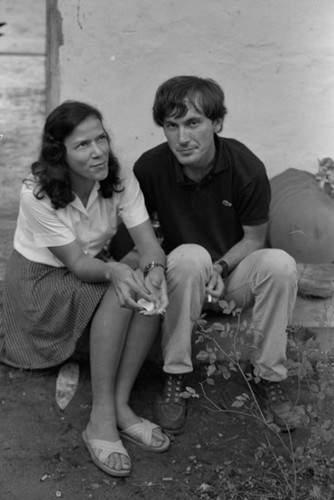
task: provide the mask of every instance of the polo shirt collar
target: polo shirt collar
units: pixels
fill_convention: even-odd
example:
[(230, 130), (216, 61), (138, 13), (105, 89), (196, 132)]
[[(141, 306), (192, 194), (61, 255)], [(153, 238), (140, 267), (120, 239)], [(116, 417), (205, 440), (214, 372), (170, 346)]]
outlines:
[[(224, 139), (216, 134), (215, 133), (214, 137), (216, 153), (213, 167), (210, 171), (200, 182), (204, 182), (209, 176), (228, 169), (228, 164), (225, 157), (224, 152)], [(196, 183), (184, 175), (182, 166), (171, 151), (173, 165), (176, 176), (176, 179), (178, 183), (186, 184), (191, 183), (191, 184)]]

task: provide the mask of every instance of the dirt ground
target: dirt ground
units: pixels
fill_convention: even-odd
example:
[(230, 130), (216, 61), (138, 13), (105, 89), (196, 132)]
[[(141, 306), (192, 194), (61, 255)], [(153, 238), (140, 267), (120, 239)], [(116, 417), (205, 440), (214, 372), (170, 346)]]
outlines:
[[(76, 500), (142, 499), (154, 500), (215, 499), (220, 500), (245, 499), (292, 499), (284, 493), (285, 488), (276, 459), (264, 462), (260, 450), (267, 446), (263, 425), (258, 423), (253, 417), (232, 417), (207, 401), (207, 397), (217, 404), (224, 382), (217, 380), (214, 386), (205, 385), (206, 398), (199, 385), (205, 378), (206, 369), (204, 365), (197, 365), (195, 371), (188, 376), (187, 384), (199, 393), (201, 397), (190, 400), (185, 433), (174, 438), (170, 450), (162, 454), (154, 454), (144, 451), (132, 444), (125, 443), (133, 462), (133, 470), (130, 477), (120, 479), (112, 478), (101, 471), (92, 463), (80, 436), (88, 421), (91, 402), (90, 378), (88, 360), (81, 356), (75, 360), (80, 364), (80, 376), (78, 388), (74, 397), (64, 411), (60, 410), (55, 401), (55, 388), (59, 367), (43, 371), (32, 372), (14, 369), (0, 364), (0, 408), (1, 416), (0, 439), (1, 446), (0, 463), (0, 500), (51, 500), (57, 498)], [(148, 360), (144, 365), (133, 391), (132, 404), (137, 413), (149, 419), (153, 419), (153, 403), (161, 382), (161, 370), (159, 364)], [(277, 457), (283, 456), (289, 468), (291, 462), (282, 444), (290, 446), (288, 434), (281, 434), (282, 442), (271, 436), (270, 442)], [(308, 433), (308, 429), (300, 429), (292, 434), (294, 448), (305, 442)], [(290, 394), (297, 398), (297, 390), (291, 378), (289, 388)], [(306, 391), (298, 389), (299, 402), (307, 397)], [(308, 499), (303, 488), (296, 499)], [(307, 492), (311, 487), (308, 481), (304, 482)]]

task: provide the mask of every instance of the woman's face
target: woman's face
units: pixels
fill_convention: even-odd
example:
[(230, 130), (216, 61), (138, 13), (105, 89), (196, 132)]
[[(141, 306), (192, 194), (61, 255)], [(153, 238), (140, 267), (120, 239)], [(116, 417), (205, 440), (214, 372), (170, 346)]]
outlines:
[(69, 166), (71, 179), (74, 187), (79, 181), (81, 184), (84, 179), (95, 181), (102, 181), (108, 176), (108, 165), (109, 145), (106, 133), (100, 120), (94, 116), (90, 116), (78, 125), (69, 136), (65, 139), (64, 144), (66, 148), (66, 160)]

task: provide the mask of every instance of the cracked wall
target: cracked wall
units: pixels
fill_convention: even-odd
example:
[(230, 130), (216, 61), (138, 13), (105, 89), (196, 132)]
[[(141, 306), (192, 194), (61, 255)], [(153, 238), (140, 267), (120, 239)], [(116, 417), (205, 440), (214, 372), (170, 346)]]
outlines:
[(61, 43), (58, 48), (57, 71), (54, 75), (53, 103), (72, 98), (85, 100), (99, 107), (103, 112), (118, 155), (123, 162), (129, 165), (146, 149), (164, 140), (161, 130), (152, 123), (151, 111), (155, 90), (162, 81), (177, 74), (195, 74), (215, 78), (225, 90), (228, 110), (223, 135), (237, 138), (253, 150), (265, 163), (270, 177), (290, 167), (316, 172), (318, 168), (317, 159), (327, 156), (333, 157), (334, 104), (334, 2), (330, 0), (256, 0), (121, 0), (58, 0), (58, 13), (61, 18)]

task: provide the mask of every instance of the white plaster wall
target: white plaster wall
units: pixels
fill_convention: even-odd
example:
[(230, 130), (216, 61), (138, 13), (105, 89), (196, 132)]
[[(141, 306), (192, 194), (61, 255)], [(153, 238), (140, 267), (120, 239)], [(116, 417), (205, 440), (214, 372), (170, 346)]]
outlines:
[(194, 74), (215, 78), (224, 88), (229, 112), (222, 135), (239, 139), (254, 151), (265, 163), (270, 178), (290, 167), (317, 172), (317, 158), (334, 155), (334, 0), (64, 0), (58, 0), (58, 6), (62, 19), (63, 44), (60, 48), (60, 100), (71, 98), (82, 99), (96, 105), (103, 111), (114, 141), (116, 151), (122, 161), (129, 165), (145, 150), (164, 140), (162, 131), (153, 124), (151, 111), (155, 90), (162, 81), (177, 74)]

